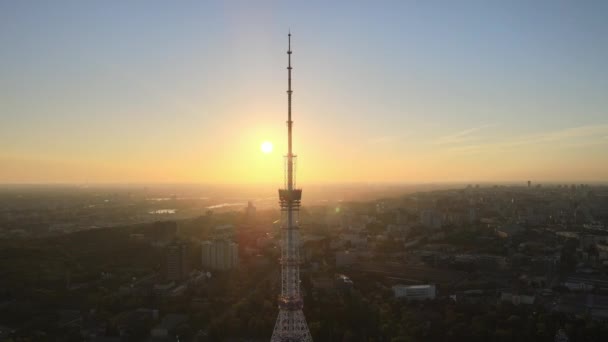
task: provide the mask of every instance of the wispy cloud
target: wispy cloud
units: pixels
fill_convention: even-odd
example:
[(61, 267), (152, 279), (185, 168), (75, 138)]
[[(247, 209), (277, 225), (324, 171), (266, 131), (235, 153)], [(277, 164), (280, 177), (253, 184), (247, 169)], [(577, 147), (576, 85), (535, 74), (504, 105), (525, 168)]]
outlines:
[(585, 138), (597, 138), (598, 136), (602, 136), (608, 133), (608, 124), (600, 124), (598, 125), (591, 125), (568, 128), (560, 130), (545, 132), (524, 136), (518, 137), (510, 141), (503, 142), (504, 147), (550, 143), (574, 139)]
[(463, 145), (453, 147), (448, 150), (453, 151), (467, 153), (473, 153), (480, 152), (484, 150), (496, 150), (538, 145), (547, 144), (563, 143), (570, 147), (579, 147), (600, 145), (608, 142), (608, 124), (599, 124), (597, 125), (588, 125), (526, 135), (518, 136), (508, 139), (491, 143)]
[(401, 139), (408, 135), (406, 134), (400, 136), (394, 135), (388, 135), (375, 137), (368, 139), (368, 143), (373, 145), (380, 144), (386, 144), (396, 142)]
[(473, 144), (471, 145), (461, 145), (448, 148), (449, 152), (450, 151), (462, 153), (468, 154), (480, 152), (486, 148), (486, 145), (482, 144)]
[(496, 124), (486, 124), (481, 126), (471, 128), (452, 134), (438, 138), (434, 143), (437, 145), (456, 144), (470, 141), (479, 139), (479, 137), (472, 134), (484, 129), (491, 127), (496, 126)]

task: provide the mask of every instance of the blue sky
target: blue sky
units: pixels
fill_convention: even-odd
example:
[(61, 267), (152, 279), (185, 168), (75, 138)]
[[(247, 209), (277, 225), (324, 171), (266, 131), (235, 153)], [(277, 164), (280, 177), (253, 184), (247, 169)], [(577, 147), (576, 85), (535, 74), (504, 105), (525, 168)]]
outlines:
[[(286, 31), (292, 29), (294, 54), (294, 115), (296, 122), (296, 149), (301, 155), (302, 176), (310, 181), (441, 181), (546, 179), (551, 180), (604, 180), (608, 172), (608, 116), (606, 112), (608, 88), (608, 3), (603, 1), (379, 1), (294, 2), (210, 1), (1, 1), (0, 6), (0, 162), (0, 182), (133, 182), (137, 181), (264, 182), (280, 177), (284, 134), (286, 71)], [(259, 143), (270, 139), (279, 153), (261, 157)]]

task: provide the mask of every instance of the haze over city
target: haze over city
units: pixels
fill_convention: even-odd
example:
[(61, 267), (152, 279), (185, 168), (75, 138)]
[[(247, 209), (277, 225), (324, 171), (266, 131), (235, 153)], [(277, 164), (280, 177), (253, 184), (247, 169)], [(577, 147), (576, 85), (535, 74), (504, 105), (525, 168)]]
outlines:
[[(602, 1), (414, 2), (260, 2), (238, 1), (221, 2), (101, 1), (0, 2), (0, 118), (0, 183), (202, 183), (211, 184), (272, 183), (282, 180), (282, 162), (285, 151), (285, 66), (286, 31), (294, 32), (294, 78), (295, 152), (301, 156), (297, 177), (301, 183), (523, 182), (529, 179), (547, 182), (603, 182), (608, 174), (608, 122), (606, 113), (608, 85), (607, 3)], [(262, 143), (271, 142), (273, 151), (261, 152)]]
[(608, 2), (604, 1), (217, 1), (93, 1), (59, 0), (55, 1), (0, 1), (0, 342), (56, 341), (61, 342), (268, 342), (575, 342), (608, 341), (608, 20)]

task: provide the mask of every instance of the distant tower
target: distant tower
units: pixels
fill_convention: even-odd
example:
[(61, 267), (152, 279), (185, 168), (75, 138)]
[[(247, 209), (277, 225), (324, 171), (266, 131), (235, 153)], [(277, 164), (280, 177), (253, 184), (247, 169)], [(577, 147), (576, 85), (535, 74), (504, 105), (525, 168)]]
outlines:
[(299, 212), (302, 190), (295, 187), (295, 163), (296, 157), (292, 151), (292, 133), (291, 100), (292, 96), (291, 81), (291, 55), (290, 38), (292, 34), (288, 33), (288, 91), (288, 119), (287, 123), (288, 133), (288, 152), (285, 158), (286, 169), (285, 188), (279, 190), (279, 194), (281, 210), (281, 293), (279, 297), (279, 313), (270, 342), (288, 342), (313, 341), (302, 310), (303, 302), (300, 290), (299, 255)]

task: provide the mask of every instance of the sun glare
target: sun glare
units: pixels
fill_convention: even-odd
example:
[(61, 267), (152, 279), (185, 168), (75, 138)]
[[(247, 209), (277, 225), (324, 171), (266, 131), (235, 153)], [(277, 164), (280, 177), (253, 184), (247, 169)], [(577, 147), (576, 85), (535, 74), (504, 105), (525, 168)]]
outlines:
[(267, 141), (266, 141), (261, 144), (261, 148), (262, 152), (267, 154), (272, 152), (273, 148), (273, 144), (271, 142)]

